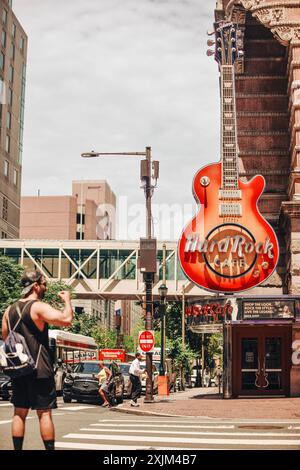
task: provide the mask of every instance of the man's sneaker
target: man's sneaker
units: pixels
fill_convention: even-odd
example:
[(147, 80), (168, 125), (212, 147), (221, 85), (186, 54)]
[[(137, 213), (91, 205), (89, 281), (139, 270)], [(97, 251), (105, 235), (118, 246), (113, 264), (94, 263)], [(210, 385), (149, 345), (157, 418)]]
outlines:
[(135, 402), (132, 400), (131, 401), (131, 406), (134, 407), (139, 407), (139, 404)]

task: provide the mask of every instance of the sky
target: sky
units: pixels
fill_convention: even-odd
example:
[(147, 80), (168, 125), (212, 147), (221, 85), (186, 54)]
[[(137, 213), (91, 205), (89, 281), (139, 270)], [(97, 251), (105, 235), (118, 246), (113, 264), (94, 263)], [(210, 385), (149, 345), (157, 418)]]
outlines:
[(160, 177), (152, 199), (154, 235), (159, 239), (176, 240), (195, 210), (192, 186), (193, 176), (201, 166), (220, 160), (218, 66), (212, 57), (206, 57), (207, 30), (212, 30), (216, 0), (13, 0), (13, 9), (28, 36), (28, 52), (22, 185), (22, 195), (36, 195), (39, 189), (41, 195), (60, 195), (71, 194), (71, 180), (90, 179), (106, 179), (117, 196), (118, 202), (118, 224), (117, 239), (136, 239), (145, 234), (144, 195), (139, 181), (140, 164), (137, 158), (131, 157), (83, 159), (81, 153), (93, 150), (100, 152), (143, 152), (146, 146), (151, 146), (153, 159), (160, 161)]

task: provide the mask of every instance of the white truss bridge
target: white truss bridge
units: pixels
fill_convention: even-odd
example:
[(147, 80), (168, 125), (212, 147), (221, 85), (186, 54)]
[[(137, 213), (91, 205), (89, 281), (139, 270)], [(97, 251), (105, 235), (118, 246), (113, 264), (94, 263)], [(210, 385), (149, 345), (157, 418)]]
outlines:
[[(1, 239), (0, 244), (0, 254), (8, 256), (26, 268), (37, 268), (42, 271), (47, 280), (61, 280), (73, 287), (78, 298), (101, 299), (137, 299), (141, 300), (144, 295), (144, 285), (142, 276), (138, 268), (139, 241), (104, 240), (86, 241), (69, 240), (65, 241), (49, 240), (21, 240)], [(158, 298), (158, 288), (162, 282), (163, 245), (166, 244), (166, 281), (168, 289), (168, 299), (182, 299), (183, 292), (187, 298), (212, 295), (190, 282), (185, 276), (180, 266), (177, 253), (177, 243), (173, 241), (157, 241), (157, 274), (154, 281), (153, 296)]]

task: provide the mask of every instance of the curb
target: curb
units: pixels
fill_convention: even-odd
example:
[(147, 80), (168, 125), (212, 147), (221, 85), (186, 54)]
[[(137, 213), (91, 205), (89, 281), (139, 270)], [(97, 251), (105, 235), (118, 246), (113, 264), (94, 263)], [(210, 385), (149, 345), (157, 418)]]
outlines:
[(161, 413), (139, 410), (133, 410), (126, 408), (110, 408), (109, 411), (111, 412), (115, 412), (134, 415), (147, 416), (167, 417), (172, 418), (172, 417), (179, 418), (200, 419), (198, 418), (206, 419), (215, 420), (219, 418), (215, 418), (206, 416), (200, 416), (180, 415)]

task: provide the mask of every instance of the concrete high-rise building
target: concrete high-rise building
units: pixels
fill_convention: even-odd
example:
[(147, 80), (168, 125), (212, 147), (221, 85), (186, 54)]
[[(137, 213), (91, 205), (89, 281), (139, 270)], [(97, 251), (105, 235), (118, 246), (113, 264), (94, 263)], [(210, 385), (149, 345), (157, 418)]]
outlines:
[(22, 164), (24, 117), (26, 73), (27, 49), (27, 36), (12, 10), (12, 1), (0, 0), (0, 31), (1, 37), (0, 60), (0, 172), (1, 189), (0, 194), (0, 238), (19, 238), (21, 176)]

